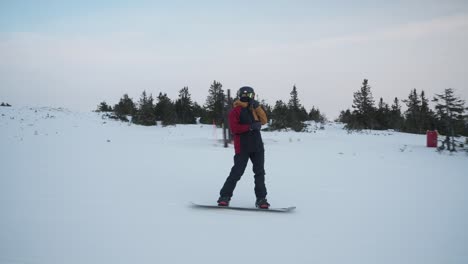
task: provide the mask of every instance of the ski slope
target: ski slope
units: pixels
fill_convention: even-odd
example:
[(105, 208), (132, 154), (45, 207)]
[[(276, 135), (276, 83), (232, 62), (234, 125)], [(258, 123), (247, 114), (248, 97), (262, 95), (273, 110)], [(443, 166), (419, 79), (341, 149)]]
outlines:
[[(264, 132), (268, 197), (272, 207), (297, 206), (295, 212), (282, 214), (220, 210), (201, 210), (190, 207), (190, 202), (215, 203), (219, 191), (232, 166), (234, 149), (221, 147), (222, 130), (202, 125), (180, 125), (173, 127), (145, 127), (104, 119), (97, 113), (80, 113), (50, 108), (0, 108), (0, 263), (30, 264), (153, 263), (264, 263), (273, 264), (296, 263), (425, 263), (468, 263), (468, 156), (463, 153), (440, 153), (425, 147), (425, 136), (385, 131), (348, 134), (339, 124), (329, 124), (314, 133)], [(255, 200), (251, 164), (236, 188), (231, 205), (252, 206)]]

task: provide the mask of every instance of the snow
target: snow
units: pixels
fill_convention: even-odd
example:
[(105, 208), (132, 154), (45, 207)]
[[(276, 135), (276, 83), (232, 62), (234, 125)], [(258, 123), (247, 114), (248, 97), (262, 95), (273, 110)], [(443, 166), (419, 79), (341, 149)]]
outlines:
[[(99, 113), (78, 113), (61, 109), (0, 107), (0, 263), (206, 263), (425, 263), (468, 263), (468, 156), (463, 153), (439, 153), (425, 146), (425, 136), (386, 131), (348, 134), (339, 124), (329, 124), (314, 133), (264, 132), (268, 196), (273, 207), (298, 206), (293, 213), (278, 214), (224, 210), (201, 210), (190, 207), (190, 202), (214, 203), (232, 165), (233, 149), (221, 147), (222, 130), (202, 125), (180, 125), (173, 127), (143, 127), (101, 118)], [(235, 191), (232, 205), (252, 206), (254, 202), (253, 179), (250, 164)]]

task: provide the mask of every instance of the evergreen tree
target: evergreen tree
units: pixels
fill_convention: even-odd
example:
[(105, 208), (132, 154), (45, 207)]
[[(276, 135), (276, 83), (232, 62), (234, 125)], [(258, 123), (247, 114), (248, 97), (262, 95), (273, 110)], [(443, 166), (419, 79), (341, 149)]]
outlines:
[(305, 108), (306, 107), (302, 106), (301, 107), (299, 111), (299, 120), (301, 121), (305, 121), (309, 120), (309, 114)]
[(104, 101), (102, 102), (98, 105), (98, 106), (96, 111), (99, 112), (111, 112), (113, 111), (111, 106), (110, 106)]
[(308, 115), (306, 110), (305, 109), (300, 103), (296, 86), (294, 85), (292, 90), (290, 94), (290, 99), (288, 103), (287, 126), (291, 128), (296, 132), (303, 131), (306, 126), (302, 123), (308, 119)]
[[(468, 153), (468, 115), (465, 115), (464, 120), (464, 127), (462, 135), (463, 134), (466, 138), (467, 137), (466, 139), (465, 137), (465, 142), (467, 147), (467, 151)], [(464, 109), (466, 110), (464, 111), (468, 112), (468, 107)]]
[(420, 132), (418, 133), (424, 133), (428, 130), (433, 130), (435, 125), (434, 119), (434, 115), (433, 111), (429, 108), (429, 101), (425, 96), (425, 94), (423, 90), (420, 95), (421, 104), (420, 111), (420, 126), (419, 128)]
[(158, 102), (155, 107), (155, 111), (156, 119), (162, 121), (162, 125), (164, 126), (175, 125), (177, 120), (177, 116), (175, 110), (175, 106), (173, 102), (169, 99), (166, 93), (160, 93), (158, 97)]
[(383, 98), (380, 98), (378, 106), (375, 117), (376, 125), (376, 129), (379, 129), (384, 130), (389, 129), (390, 125), (390, 110), (388, 104), (386, 104), (383, 100)]
[(299, 99), (297, 89), (295, 85), (294, 85), (290, 95), (291, 96), (288, 105), (288, 107), (290, 122), (302, 122), (307, 120), (308, 119), (308, 115), (306, 110), (305, 109), (301, 104)]
[(404, 121), (404, 119), (401, 112), (401, 106), (397, 97), (395, 97), (394, 101), (391, 107), (390, 114), (390, 122), (389, 124), (390, 128), (400, 131), (403, 125)]
[(354, 93), (353, 105), (351, 106), (354, 108), (352, 122), (347, 124), (347, 129), (373, 129), (375, 125), (375, 110), (373, 97), (367, 79), (364, 79), (362, 85), (361, 89), (357, 92)]
[(208, 119), (206, 118), (207, 114), (205, 109), (202, 107), (196, 102), (194, 102), (193, 107), (193, 113), (195, 117), (195, 118), (199, 118), (200, 123), (205, 123), (202, 121)]
[(279, 130), (286, 129), (288, 126), (288, 108), (286, 104), (281, 100), (277, 100), (275, 105), (272, 111), (271, 118), (271, 124), (270, 126), (272, 130)]
[(325, 122), (326, 118), (325, 117), (320, 111), (317, 107), (317, 109), (313, 106), (311, 110), (308, 115), (309, 116), (309, 120), (322, 123)]
[(133, 117), (132, 121), (136, 124), (144, 125), (145, 126), (152, 126), (157, 124), (156, 121), (155, 108), (154, 104), (154, 100), (151, 93), (149, 97), (147, 96), (146, 91), (143, 91), (139, 102), (139, 106)]
[(135, 104), (131, 98), (129, 98), (127, 94), (123, 94), (125, 95), (120, 99), (119, 103), (114, 106), (114, 112), (120, 120), (128, 121), (127, 116), (129, 115), (133, 115), (136, 111), (136, 109)]
[(407, 100), (402, 100), (406, 103), (407, 109), (405, 113), (405, 130), (406, 132), (415, 133), (421, 133), (421, 127), (420, 123), (421, 117), (420, 112), (421, 114), (421, 100), (420, 100), (418, 95), (416, 89), (413, 89), (410, 93)]
[(176, 101), (175, 104), (175, 108), (177, 116), (178, 123), (185, 124), (195, 124), (196, 120), (194, 114), (194, 105), (192, 101), (191, 96), (189, 92), (188, 87), (185, 87), (179, 91), (179, 97)]
[(203, 120), (203, 124), (204, 123), (212, 124), (210, 123), (215, 122), (217, 126), (221, 125), (223, 121), (223, 109), (225, 105), (225, 97), (224, 92), (222, 88), (222, 83), (214, 81), (209, 90), (209, 94), (206, 100), (205, 106), (206, 112), (206, 119)]
[(464, 101), (454, 95), (454, 91), (451, 87), (447, 89), (445, 89), (443, 94), (436, 94), (433, 100), (436, 104), (436, 116), (441, 126), (438, 130), (446, 134), (446, 139), (444, 143), (450, 151), (455, 151), (454, 137), (457, 136), (457, 132), (463, 130), (465, 123), (463, 114), (465, 109), (464, 105)]
[(338, 122), (341, 122), (345, 124), (351, 124), (353, 119), (353, 115), (350, 110), (350, 109), (345, 110), (347, 111), (342, 110), (338, 118)]

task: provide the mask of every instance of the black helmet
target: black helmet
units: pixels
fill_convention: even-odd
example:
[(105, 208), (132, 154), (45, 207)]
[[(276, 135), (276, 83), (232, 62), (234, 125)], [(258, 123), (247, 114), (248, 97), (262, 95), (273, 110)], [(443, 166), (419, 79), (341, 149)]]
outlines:
[(254, 89), (252, 87), (246, 86), (244, 86), (240, 88), (237, 93), (238, 98), (247, 97), (251, 98), (253, 99), (255, 95)]

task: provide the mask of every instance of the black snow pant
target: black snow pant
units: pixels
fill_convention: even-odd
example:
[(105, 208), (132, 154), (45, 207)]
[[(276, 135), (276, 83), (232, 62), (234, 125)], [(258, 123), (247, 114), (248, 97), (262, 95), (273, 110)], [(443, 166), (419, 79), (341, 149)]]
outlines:
[(255, 182), (255, 186), (254, 190), (257, 198), (265, 198), (267, 194), (265, 183), (264, 156), (264, 150), (256, 152), (235, 154), (234, 159), (234, 165), (231, 170), (230, 174), (226, 180), (220, 192), (220, 196), (232, 197), (235, 188), (237, 183), (240, 179), (244, 172), (248, 163), (249, 159), (252, 161), (253, 165), (254, 178)]

